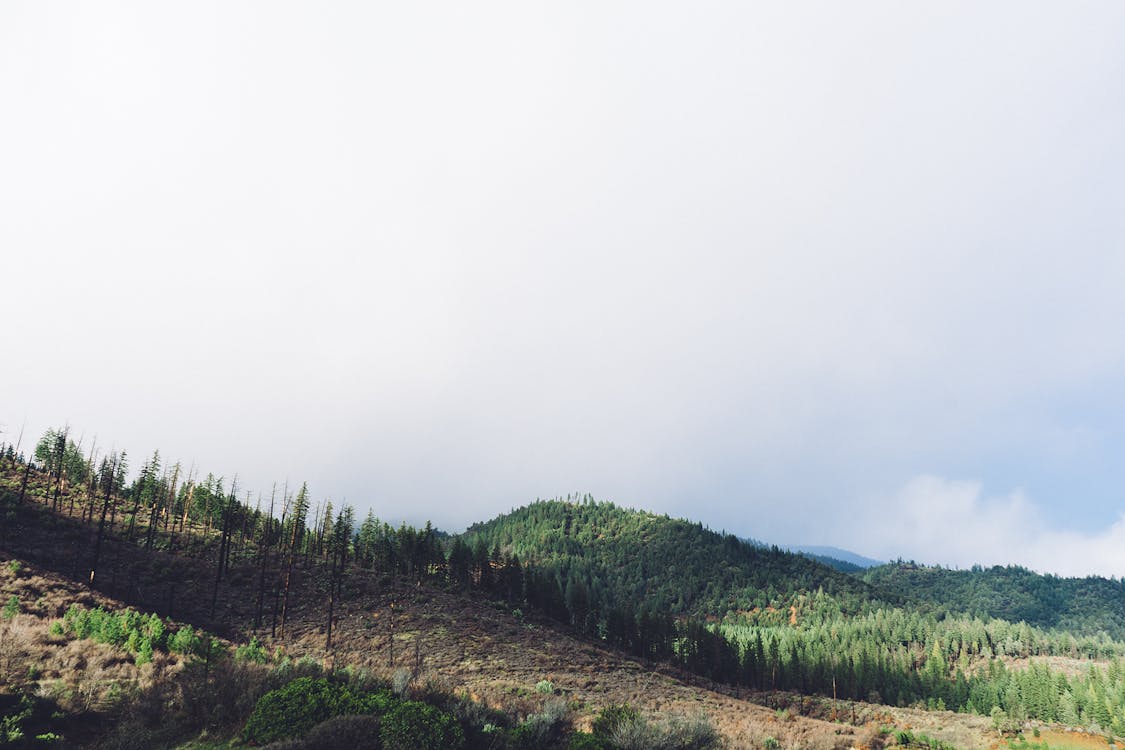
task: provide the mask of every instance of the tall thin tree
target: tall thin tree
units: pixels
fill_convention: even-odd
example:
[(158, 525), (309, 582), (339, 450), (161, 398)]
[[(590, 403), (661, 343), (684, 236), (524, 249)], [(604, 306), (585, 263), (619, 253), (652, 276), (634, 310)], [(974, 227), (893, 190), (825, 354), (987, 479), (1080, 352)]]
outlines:
[(288, 614), (294, 563), (299, 550), (299, 546), (304, 536), (309, 505), (307, 483), (303, 483), (295, 499), (291, 519), (292, 528), (287, 567), (284, 584), (280, 631), (283, 637)]

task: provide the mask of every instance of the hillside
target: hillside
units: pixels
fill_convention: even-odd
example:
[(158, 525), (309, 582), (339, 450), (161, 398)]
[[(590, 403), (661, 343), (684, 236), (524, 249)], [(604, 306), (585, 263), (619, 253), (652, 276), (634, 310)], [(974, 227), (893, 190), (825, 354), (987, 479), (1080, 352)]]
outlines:
[(748, 543), (730, 535), (724, 536), (695, 523), (587, 499), (580, 502), (539, 501), (468, 529), (464, 536), (467, 543), (512, 552), (522, 560), (556, 577), (568, 596), (577, 584), (587, 591), (590, 606), (603, 612), (616, 605), (679, 615), (724, 617), (728, 612), (788, 606), (794, 595), (821, 589), (842, 601), (857, 604), (878, 597), (874, 587), (801, 555)]
[[(890, 726), (919, 730), (962, 748), (987, 748), (988, 723), (984, 718), (840, 702), (835, 709), (846, 721), (830, 721), (831, 704), (790, 693), (747, 693), (624, 656), (620, 652), (578, 639), (550, 621), (512, 615), (508, 610), (447, 592), (394, 583), (376, 593), (356, 595), (340, 612), (338, 646), (330, 656), (323, 651), (323, 626), (314, 608), (300, 609), (286, 638), (269, 639), (268, 633), (257, 633), (270, 650), (279, 648), (306, 674), (332, 663), (389, 680), (404, 667), (417, 674), (412, 683), (420, 691), (456, 691), (517, 717), (533, 715), (554, 698), (563, 698), (574, 712), (576, 725), (588, 728), (597, 711), (608, 705), (632, 705), (652, 716), (708, 716), (732, 748), (762, 747), (772, 737), (784, 746), (828, 750), (854, 746), (881, 747)], [(108, 645), (51, 633), (51, 626), (73, 603), (122, 613), (128, 605), (31, 564), (16, 565), (0, 553), (0, 598), (18, 597), (22, 612), (0, 622), (0, 662), (4, 674), (21, 677), (0, 683), (0, 698), (13, 687), (51, 697), (37, 706), (34, 728), (64, 734), (68, 746), (139, 747), (162, 747), (164, 741), (204, 727), (221, 737), (267, 687), (278, 682), (278, 663), (247, 674), (248, 664), (217, 664), (210, 679), (175, 654), (163, 654), (151, 665), (138, 665), (134, 656)], [(153, 708), (158, 698), (191, 699), (194, 710), (187, 715)], [(230, 705), (211, 705), (212, 695)], [(49, 720), (52, 710), (65, 718)], [(247, 636), (255, 631), (243, 623)]]
[[(1, 708), (15, 710), (23, 696), (53, 696), (33, 701), (34, 714), (21, 724), (26, 731), (62, 733), (67, 747), (172, 747), (202, 730), (217, 738), (238, 733), (259, 696), (299, 674), (327, 674), (341, 666), (348, 681), (360, 674), (389, 685), (405, 673), (410, 693), (428, 701), (459, 694), (481, 704), (471, 716), (525, 723), (547, 710), (552, 700), (561, 699), (574, 726), (587, 729), (604, 707), (628, 704), (655, 718), (707, 716), (732, 748), (779, 744), (828, 750), (858, 745), (875, 748), (883, 744), (888, 726), (920, 729), (963, 747), (985, 747), (983, 720), (841, 702), (830, 709), (828, 702), (789, 693), (755, 693), (697, 677), (671, 666), (631, 657), (603, 642), (580, 637), (574, 630), (510, 604), (396, 572), (352, 568), (342, 581), (331, 649), (325, 647), (326, 566), (316, 554), (297, 566), (287, 626), (274, 633), (268, 620), (255, 627), (256, 551), (252, 544), (235, 548), (211, 615), (209, 570), (220, 551), (218, 531), (188, 524), (174, 545), (163, 534), (146, 550), (141, 531), (131, 543), (124, 519), (106, 532), (99, 588), (116, 592), (109, 597), (69, 571), (86, 571), (98, 524), (82, 522), (83, 493), (64, 487), (55, 512), (47, 476), (31, 471), (25, 501), (18, 502), (18, 473), (0, 475), (0, 510), (5, 520), (0, 546), (0, 598), (15, 603), (0, 622)], [(226, 660), (207, 665), (161, 651), (150, 665), (124, 647), (84, 640), (56, 627), (59, 619), (74, 605), (124, 613), (127, 607), (160, 612), (169, 630), (181, 627), (166, 618), (172, 603), (181, 622), (227, 634), (223, 651), (259, 638), (265, 663)], [(847, 720), (827, 721), (833, 708)]]
[(985, 569), (957, 570), (898, 562), (869, 569), (862, 576), (863, 580), (880, 589), (894, 592), (932, 610), (963, 613), (1026, 623), (1044, 628), (1063, 630), (1078, 636), (1097, 636), (1101, 634), (1117, 640), (1125, 640), (1125, 581), (1097, 577), (1069, 578), (1038, 574), (1018, 566), (997, 566)]
[[(324, 504), (311, 512), (308, 488), (283, 494), (283, 518), (242, 503), (214, 477), (177, 486), (177, 467), (156, 471), (156, 455), (131, 483), (112, 464), (94, 473), (78, 459), (52, 473), (7, 457), (0, 460), (0, 552), (14, 559), (13, 632), (34, 647), (58, 626), (50, 621), (88, 590), (168, 621), (171, 616), (245, 647), (256, 637), (264, 646), (260, 678), (237, 696), (238, 714), (223, 713), (214, 731), (236, 733), (264, 688), (294, 675), (280, 670), (285, 655), (312, 657), (320, 674), (347, 682), (362, 673), (386, 688), (405, 674), (412, 695), (437, 701), (444, 711), (465, 710), (464, 731), (479, 731), (487, 709), (458, 704), (457, 694), (502, 712), (504, 730), (519, 733), (542, 716), (551, 697), (564, 699), (566, 720), (588, 729), (603, 710), (625, 702), (660, 720), (704, 711), (732, 747), (759, 746), (771, 737), (810, 747), (880, 746), (887, 741), (869, 723), (896, 726), (904, 707), (937, 710), (909, 721), (945, 738), (943, 727), (975, 727), (957, 746), (983, 746), (978, 715), (1011, 729), (1030, 719), (1125, 733), (1125, 668), (1104, 661), (1125, 654), (1125, 645), (1008, 623), (936, 616), (934, 605), (919, 606), (796, 554), (756, 547), (689, 522), (594, 502), (539, 502), (450, 537), (431, 528), (391, 527), (372, 516), (356, 525), (352, 509)], [(28, 663), (18, 689), (24, 697), (46, 690)], [(140, 668), (144, 648), (117, 631), (116, 642)], [(561, 734), (549, 742), (495, 745), (481, 737), (472, 747), (564, 747)], [(124, 677), (141, 700), (148, 694), (143, 671)], [(175, 726), (200, 728), (199, 718), (180, 716)], [(141, 716), (144, 732), (164, 731)], [(30, 589), (18, 570), (34, 570)], [(962, 711), (955, 719), (937, 709), (947, 707)]]

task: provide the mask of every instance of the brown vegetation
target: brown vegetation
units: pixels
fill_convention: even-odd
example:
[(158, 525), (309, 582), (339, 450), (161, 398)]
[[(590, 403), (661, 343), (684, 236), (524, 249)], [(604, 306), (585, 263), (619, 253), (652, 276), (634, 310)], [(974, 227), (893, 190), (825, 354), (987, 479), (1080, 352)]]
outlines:
[[(0, 541), (0, 597), (18, 597), (21, 613), (0, 626), (0, 688), (29, 687), (75, 712), (110, 712), (124, 694), (150, 693), (156, 701), (173, 699), (161, 691), (184, 665), (166, 654), (139, 668), (128, 655), (108, 646), (51, 635), (48, 626), (74, 602), (113, 609), (128, 605), (174, 617), (244, 643), (254, 634), (272, 651), (313, 658), (333, 666), (363, 668), (397, 682), (463, 692), (494, 707), (523, 715), (539, 711), (549, 697), (562, 697), (585, 726), (603, 706), (627, 703), (653, 715), (708, 716), (732, 748), (761, 747), (772, 737), (783, 748), (876, 748), (884, 745), (886, 727), (910, 728), (964, 748), (987, 748), (988, 722), (984, 718), (841, 702), (834, 709), (830, 701), (787, 694), (748, 694), (655, 664), (638, 661), (600, 643), (581, 640), (559, 624), (465, 595), (386, 576), (376, 579), (355, 569), (342, 579), (330, 653), (325, 650), (325, 614), (329, 589), (324, 571), (306, 561), (295, 565), (284, 636), (271, 640), (268, 622), (255, 629), (257, 571), (253, 556), (233, 557), (219, 585), (210, 561), (220, 553), (219, 531), (187, 527), (176, 541), (177, 553), (127, 542), (123, 528), (110, 529), (102, 541), (97, 592), (81, 582), (94, 541), (91, 526), (81, 520), (89, 504), (80, 490), (63, 487), (57, 511), (30, 499), (46, 497), (47, 478), (33, 475), (27, 501), (10, 510)], [(223, 690), (250, 693), (252, 688), (237, 681)], [(246, 696), (223, 695), (231, 706)], [(18, 556), (22, 570), (6, 564)]]

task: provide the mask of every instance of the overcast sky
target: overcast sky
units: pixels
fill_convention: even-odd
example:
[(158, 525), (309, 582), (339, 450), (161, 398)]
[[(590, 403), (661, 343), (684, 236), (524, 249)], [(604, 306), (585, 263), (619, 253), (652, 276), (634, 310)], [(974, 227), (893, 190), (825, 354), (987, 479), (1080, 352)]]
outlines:
[(0, 418), (7, 441), (69, 422), (76, 435), (141, 456), (154, 450), (268, 493), (271, 482), (308, 480), (312, 494), (455, 531), (536, 498), (582, 492), (776, 543), (836, 544), (870, 556), (957, 565), (1015, 562), (1065, 574), (1125, 574), (1125, 5), (1116, 2), (535, 3), (27, 2), (0, 4)]

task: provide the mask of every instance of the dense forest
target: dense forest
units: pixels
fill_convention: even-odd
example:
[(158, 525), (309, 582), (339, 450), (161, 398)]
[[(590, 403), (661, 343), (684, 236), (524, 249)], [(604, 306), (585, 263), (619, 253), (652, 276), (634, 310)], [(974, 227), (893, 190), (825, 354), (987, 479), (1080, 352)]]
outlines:
[[(695, 673), (761, 690), (783, 689), (849, 699), (949, 709), (992, 715), (1005, 724), (1031, 718), (1125, 733), (1124, 643), (1110, 638), (1105, 629), (1084, 628), (1075, 633), (992, 616), (988, 607), (973, 613), (955, 608), (956, 593), (939, 600), (928, 587), (886, 586), (879, 575), (865, 576), (867, 584), (805, 557), (724, 536), (688, 522), (621, 508), (586, 498), (535, 503), (468, 530), (465, 536), (479, 545), (518, 551), (533, 569), (557, 586), (555, 615), (645, 657), (670, 660)], [(1112, 660), (1106, 670), (1095, 668), (1070, 678), (1041, 664), (1030, 670), (1008, 670), (1005, 660), (1052, 656), (1083, 660)], [(1041, 585), (1094, 590), (1099, 611), (1113, 610), (1117, 582), (1100, 579), (1062, 579), (1027, 574), (1025, 578)], [(1081, 617), (1083, 601), (1073, 596), (1064, 615)], [(1005, 602), (1009, 589), (996, 585), (992, 590), (997, 602)]]
[(1039, 574), (1017, 566), (975, 567), (969, 570), (958, 570), (900, 562), (868, 569), (861, 577), (881, 590), (890, 591), (932, 607), (936, 611), (959, 611), (982, 617), (992, 617), (1066, 631), (1076, 635), (1106, 635), (1119, 640), (1125, 639), (1125, 581), (1099, 577), (1069, 578)]
[(822, 589), (856, 605), (877, 596), (871, 586), (809, 558), (711, 531), (701, 524), (623, 508), (587, 496), (580, 499), (539, 501), (468, 529), (465, 534), (468, 543), (508, 549), (541, 570), (558, 578), (564, 590), (583, 587), (592, 610), (604, 614), (616, 603), (679, 615), (708, 616), (780, 606), (798, 592)]
[[(274, 487), (266, 496), (241, 492), (236, 481), (187, 471), (154, 452), (131, 477), (126, 453), (83, 450), (61, 429), (43, 435), (29, 461), (8, 445), (0, 451), (5, 522), (1, 542), (39, 556), (37, 560), (103, 591), (144, 592), (170, 616), (179, 579), (194, 581), (189, 610), (216, 629), (223, 627), (222, 595), (232, 591), (249, 593), (253, 630), (281, 639), (297, 602), (296, 579), (315, 579), (326, 653), (331, 648), (339, 604), (359, 591), (403, 580), (494, 602), (513, 612), (536, 612), (563, 624), (582, 637), (725, 684), (895, 705), (963, 711), (992, 717), (1000, 729), (1033, 719), (1125, 735), (1125, 643), (1121, 643), (1122, 583), (1103, 579), (1061, 579), (1011, 567), (957, 572), (897, 563), (852, 576), (801, 555), (743, 541), (695, 523), (623, 508), (585, 496), (534, 503), (455, 535), (381, 521), (372, 511), (359, 521), (350, 505), (315, 500), (307, 485)], [(173, 570), (166, 580), (138, 579), (137, 559), (195, 560), (192, 576)], [(37, 522), (55, 526), (58, 544), (48, 552), (20, 536)], [(1047, 661), (1052, 658), (1070, 660), (1065, 672)]]

